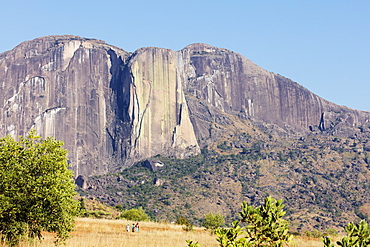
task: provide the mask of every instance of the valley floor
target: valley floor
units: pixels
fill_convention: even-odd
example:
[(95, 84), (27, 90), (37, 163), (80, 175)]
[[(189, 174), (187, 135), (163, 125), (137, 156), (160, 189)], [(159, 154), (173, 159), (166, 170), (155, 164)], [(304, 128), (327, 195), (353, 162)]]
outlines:
[[(80, 218), (76, 220), (75, 230), (72, 234), (73, 238), (68, 240), (66, 246), (71, 247), (176, 247), (183, 247), (187, 246), (186, 241), (187, 239), (200, 242), (202, 247), (219, 247), (218, 242), (216, 240), (216, 236), (204, 231), (204, 228), (199, 228), (195, 227), (193, 232), (187, 232), (182, 229), (182, 226), (166, 223), (140, 222), (140, 232), (126, 232), (125, 225), (135, 223), (124, 220), (110, 220), (102, 219)], [(320, 239), (301, 237), (297, 237), (289, 247), (323, 247)], [(31, 244), (27, 243), (22, 244), (21, 247), (53, 247), (53, 235), (45, 233), (45, 238), (41, 243), (37, 242)]]

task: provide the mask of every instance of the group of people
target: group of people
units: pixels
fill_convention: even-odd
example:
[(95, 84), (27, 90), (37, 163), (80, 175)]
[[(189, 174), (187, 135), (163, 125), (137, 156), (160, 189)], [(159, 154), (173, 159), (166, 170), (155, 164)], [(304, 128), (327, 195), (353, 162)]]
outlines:
[[(139, 232), (139, 223), (134, 224), (133, 222), (131, 229), (132, 232)], [(130, 232), (130, 224), (127, 224), (126, 227), (126, 231), (129, 232)]]

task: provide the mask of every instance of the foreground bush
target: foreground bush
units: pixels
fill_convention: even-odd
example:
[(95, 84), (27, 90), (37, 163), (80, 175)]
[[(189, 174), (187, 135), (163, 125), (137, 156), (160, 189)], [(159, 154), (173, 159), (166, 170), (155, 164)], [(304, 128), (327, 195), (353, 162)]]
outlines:
[[(264, 199), (264, 204), (255, 208), (244, 201), (242, 204), (242, 211), (240, 212), (241, 220), (233, 222), (232, 228), (228, 229), (222, 229), (216, 230), (217, 240), (220, 244), (221, 247), (258, 246), (283, 246), (283, 244), (289, 242), (293, 236), (289, 233), (288, 222), (282, 218), (287, 213), (283, 210), (284, 206), (281, 200), (276, 200), (270, 196)], [(246, 225), (242, 228), (239, 223), (245, 223)]]
[[(268, 197), (264, 199), (264, 204), (255, 208), (244, 201), (242, 204), (242, 211), (239, 213), (242, 219), (238, 221), (234, 221), (231, 228), (220, 228), (215, 230), (220, 247), (254, 247), (271, 246), (278, 247), (282, 246), (290, 241), (292, 237), (290, 233), (289, 234), (288, 222), (282, 218), (285, 214), (284, 205), (281, 200), (276, 201), (273, 197)], [(192, 242), (188, 242), (188, 246), (195, 246), (189, 244), (195, 244)]]
[[(357, 224), (351, 223), (347, 224), (349, 225), (343, 228), (347, 234), (347, 236), (342, 238), (340, 241), (337, 241), (338, 246), (347, 247), (365, 247), (370, 245), (370, 228), (367, 223), (363, 220), (361, 222)], [(330, 237), (325, 237), (324, 236), (323, 241), (325, 247), (334, 247), (334, 244), (331, 243), (331, 241)]]

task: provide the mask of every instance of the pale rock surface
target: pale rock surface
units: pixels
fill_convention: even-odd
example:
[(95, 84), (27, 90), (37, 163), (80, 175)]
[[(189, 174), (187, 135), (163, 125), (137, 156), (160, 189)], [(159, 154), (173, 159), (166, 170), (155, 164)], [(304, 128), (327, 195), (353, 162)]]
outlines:
[(138, 161), (158, 154), (184, 157), (199, 153), (200, 149), (191, 124), (178, 70), (178, 59), (174, 51), (154, 48), (141, 49), (132, 54), (99, 40), (85, 39), (73, 35), (45, 37), (23, 43), (12, 50), (0, 55), (0, 105), (1, 120), (0, 131), (1, 137), (9, 134), (15, 137), (26, 134), (32, 127), (43, 137), (51, 136), (64, 141), (69, 153), (69, 163), (76, 176), (100, 174), (118, 171)]
[(185, 93), (202, 101), (222, 112), (235, 115), (244, 118), (256, 119), (275, 124), (287, 130), (291, 128), (295, 131), (303, 133), (308, 131), (309, 126), (314, 126), (319, 124), (322, 112), (325, 114), (326, 127), (340, 119), (348, 126), (358, 126), (370, 119), (368, 112), (364, 112), (337, 105), (323, 99), (291, 80), (280, 75), (266, 71), (241, 55), (228, 50), (200, 43), (189, 45), (180, 51), (184, 61), (184, 71), (185, 75), (184, 88)]
[(43, 137), (52, 136), (65, 142), (65, 146), (69, 153), (70, 166), (76, 177), (82, 175), (87, 176), (119, 171), (135, 162), (160, 154), (183, 158), (200, 152), (200, 148), (214, 141), (222, 129), (211, 129), (215, 123), (225, 126), (231, 124), (230, 116), (237, 116), (241, 119), (249, 119), (274, 124), (285, 130), (300, 134), (306, 133), (320, 123), (322, 113), (324, 113), (323, 123), (334, 134), (369, 121), (369, 113), (359, 111), (336, 105), (321, 98), (294, 82), (277, 74), (266, 71), (240, 55), (231, 51), (203, 44), (192, 44), (177, 52), (171, 50), (151, 47), (143, 48), (131, 53), (97, 40), (66, 35), (44, 37), (22, 43), (10, 51), (0, 54), (0, 136), (9, 134), (15, 137), (26, 134), (32, 127)]
[(131, 141), (132, 147), (130, 157), (143, 158), (165, 153), (182, 158), (187, 156), (199, 153), (200, 151), (195, 135), (193, 127), (190, 121), (187, 104), (185, 98), (182, 88), (182, 82), (179, 76), (178, 63), (175, 52), (171, 50), (155, 48), (142, 48), (135, 52), (131, 58), (127, 66), (129, 69), (130, 81), (124, 84), (129, 86), (125, 91), (124, 98), (130, 99), (128, 109), (128, 113), (132, 130)]

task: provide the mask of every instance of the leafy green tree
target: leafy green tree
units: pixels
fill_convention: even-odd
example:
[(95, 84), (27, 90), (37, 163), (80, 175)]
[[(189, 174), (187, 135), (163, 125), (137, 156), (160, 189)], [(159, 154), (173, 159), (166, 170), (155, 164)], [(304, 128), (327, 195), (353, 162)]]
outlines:
[(67, 151), (62, 148), (63, 143), (52, 138), (41, 139), (41, 137), (36, 135), (36, 131), (30, 131), (27, 137), (20, 137), (19, 141), (14, 140), (10, 135), (0, 139), (0, 234), (1, 240), (12, 246), (17, 245), (23, 237), (28, 237), (29, 239), (42, 238), (41, 231), (56, 233), (56, 244), (65, 241), (68, 237), (74, 226), (74, 219), (78, 212), (79, 206), (79, 202), (72, 198), (76, 194), (72, 171), (68, 170), (67, 157)]
[(215, 214), (211, 213), (205, 215), (204, 220), (202, 224), (202, 226), (209, 230), (213, 231), (221, 226), (225, 223), (224, 217), (219, 213)]
[(120, 216), (120, 218), (124, 218), (128, 220), (139, 221), (147, 221), (150, 219), (148, 215), (147, 215), (142, 207), (138, 207), (140, 208), (135, 208), (128, 210), (124, 211)]
[[(228, 229), (217, 229), (216, 233), (218, 237), (217, 240), (220, 244), (221, 247), (240, 247), (253, 246), (257, 247), (266, 246), (270, 246), (279, 247), (290, 241), (292, 237), (289, 233), (288, 222), (282, 218), (285, 214), (284, 208), (284, 204), (282, 204), (282, 200), (276, 200), (270, 196), (264, 199), (264, 204), (255, 208), (244, 201), (242, 204), (242, 211), (240, 212), (241, 220), (233, 222), (232, 228)], [(246, 224), (244, 227), (239, 226), (242, 222)]]
[[(370, 228), (366, 221), (363, 220), (359, 222), (361, 223), (356, 224), (352, 223), (349, 223), (348, 226), (344, 227), (344, 229), (347, 234), (347, 236), (342, 238), (341, 241), (337, 241), (338, 246), (347, 247), (365, 247), (370, 245)], [(329, 237), (325, 237), (324, 236), (323, 241), (325, 247), (334, 247), (334, 244), (331, 243), (331, 239)]]

